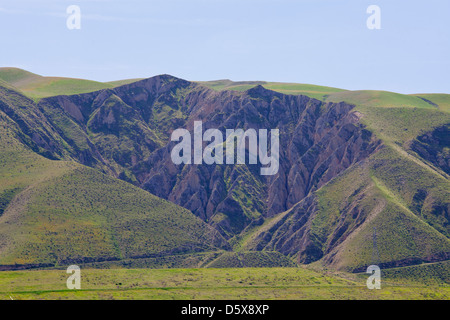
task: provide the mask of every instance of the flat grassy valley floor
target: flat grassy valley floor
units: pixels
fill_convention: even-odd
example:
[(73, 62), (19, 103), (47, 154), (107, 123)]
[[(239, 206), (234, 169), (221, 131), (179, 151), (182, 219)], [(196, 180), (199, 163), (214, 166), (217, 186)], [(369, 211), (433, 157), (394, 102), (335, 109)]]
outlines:
[[(421, 299), (450, 300), (450, 285), (447, 278), (449, 262), (438, 264), (431, 269), (441, 273), (441, 278), (434, 273), (434, 278), (428, 278), (433, 273), (428, 270), (424, 273), (418, 272), (416, 267), (390, 269), (385, 273), (386, 279), (382, 279), (380, 290), (370, 290), (365, 286), (369, 274), (357, 274), (326, 272), (319, 272), (302, 267), (286, 268), (223, 268), (177, 269), (81, 269), (81, 290), (69, 290), (66, 286), (67, 279), (70, 275), (63, 270), (0, 271), (0, 299), (6, 300), (37, 299), (51, 300), (62, 299), (156, 299), (161, 300), (184, 299), (188, 300), (257, 299), (269, 299), (296, 300), (309, 299), (372, 300)], [(404, 274), (410, 274), (411, 278), (405, 278)]]

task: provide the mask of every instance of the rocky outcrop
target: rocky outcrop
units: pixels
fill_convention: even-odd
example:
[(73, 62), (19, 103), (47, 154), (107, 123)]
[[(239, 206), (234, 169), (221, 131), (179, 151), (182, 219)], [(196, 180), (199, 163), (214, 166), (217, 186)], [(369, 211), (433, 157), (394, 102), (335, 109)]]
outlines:
[(366, 158), (375, 150), (379, 143), (359, 122), (358, 116), (352, 112), (352, 106), (344, 103), (328, 104), (303, 96), (291, 96), (267, 90), (259, 86), (246, 92), (240, 93), (226, 91), (222, 92), (201, 91), (202, 99), (198, 99), (199, 92), (187, 96), (186, 103), (192, 107), (185, 127), (192, 132), (193, 120), (202, 120), (204, 129), (217, 128), (221, 130), (242, 128), (267, 129), (279, 128), (280, 132), (280, 169), (275, 176), (260, 176), (258, 165), (235, 166), (225, 165), (173, 165), (169, 154), (175, 143), (170, 143), (153, 154), (143, 163), (133, 167), (133, 172), (142, 187), (150, 192), (174, 202), (190, 210), (203, 219), (209, 222), (230, 237), (240, 232), (250, 223), (256, 219), (270, 217), (290, 208), (354, 163)]

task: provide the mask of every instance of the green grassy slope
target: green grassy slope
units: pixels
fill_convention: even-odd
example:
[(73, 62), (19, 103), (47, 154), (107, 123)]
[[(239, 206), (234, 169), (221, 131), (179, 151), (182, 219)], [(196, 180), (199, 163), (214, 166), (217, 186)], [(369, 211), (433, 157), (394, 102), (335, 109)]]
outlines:
[(383, 279), (392, 283), (400, 283), (404, 284), (421, 283), (427, 285), (443, 285), (450, 286), (450, 261), (448, 260), (443, 262), (423, 264), (399, 268), (394, 268), (383, 270), (382, 275)]
[(216, 259), (207, 264), (206, 267), (212, 268), (249, 267), (295, 267), (296, 265), (294, 262), (282, 254), (276, 251), (270, 252), (261, 252), (249, 251), (247, 252), (226, 252), (222, 254)]
[(111, 88), (115, 86), (114, 84), (104, 83), (95, 81), (80, 79), (57, 77), (45, 77), (23, 70), (15, 68), (0, 68), (0, 79), (8, 83), (16, 88), (29, 97), (36, 100), (46, 97), (58, 95), (63, 95), (76, 94), (90, 92), (107, 88)]
[[(371, 264), (378, 264), (385, 268), (401, 265), (448, 259), (450, 251), (449, 227), (444, 208), (448, 203), (449, 185), (447, 179), (427, 168), (422, 167), (406, 156), (389, 147), (385, 147), (364, 162), (350, 168), (314, 193), (317, 203), (317, 209), (308, 220), (310, 245), (319, 259), (314, 265), (349, 271), (359, 271)], [(279, 214), (252, 231), (241, 244), (242, 250), (251, 250), (256, 247), (256, 239), (283, 220), (286, 225), (299, 223), (292, 214), (292, 209)], [(373, 251), (373, 236), (375, 230), (378, 252)]]
[(22, 86), (20, 85), (25, 84), (28, 82), (36, 81), (43, 77), (41, 77), (41, 76), (18, 68), (14, 68), (4, 67), (0, 69), (0, 79), (13, 85)]
[(108, 88), (112, 88), (114, 86), (103, 83), (89, 80), (65, 78), (53, 77), (45, 77), (39, 81), (33, 82), (26, 85), (20, 88), (22, 92), (34, 99), (38, 99), (51, 96), (62, 95), (68, 95), (84, 93), (95, 91)]
[(448, 94), (416, 94), (412, 95), (420, 98), (425, 99), (434, 104), (436, 104), (439, 109), (440, 110), (446, 112), (450, 112), (450, 95)]
[(326, 97), (325, 101), (337, 102), (338, 101), (344, 101), (351, 104), (358, 105), (363, 105), (367, 107), (400, 107), (423, 108), (436, 109), (436, 107), (415, 96), (401, 94), (392, 92), (372, 90), (363, 90), (359, 91), (345, 91), (332, 93)]
[(116, 259), (151, 256), (158, 254), (170, 254), (210, 249), (208, 243), (214, 243), (209, 227), (187, 210), (152, 195), (134, 186), (73, 162), (49, 160), (33, 152), (16, 139), (17, 134), (14, 130), (13, 121), (0, 111), (0, 203), (1, 207), (0, 222), (0, 264), (48, 264), (52, 265), (65, 264), (72, 261), (85, 262), (106, 259)]
[[(354, 270), (374, 263), (386, 267), (447, 259), (450, 252), (449, 226), (444, 212), (440, 209), (448, 203), (449, 185), (446, 179), (424, 168), (390, 148), (386, 147), (379, 152), (373, 155), (367, 163), (351, 169), (318, 191), (318, 212), (312, 222), (311, 232), (317, 244), (325, 254), (323, 261), (338, 269)], [(376, 234), (378, 251), (374, 253), (373, 241), (374, 230)], [(425, 190), (427, 195), (423, 198), (417, 197)]]
[(431, 131), (435, 128), (450, 122), (450, 113), (443, 112), (438, 110), (434, 110), (417, 108), (406, 108), (402, 107), (386, 108), (382, 107), (378, 108), (373, 108), (362, 105), (356, 107), (356, 110), (363, 114), (361, 121), (382, 140), (386, 143), (395, 143), (405, 148), (407, 142), (426, 132)]
[(304, 95), (321, 100), (325, 99), (328, 96), (332, 94), (345, 91), (342, 89), (337, 88), (315, 85), (307, 84), (287, 83), (269, 82), (263, 86), (268, 89), (280, 92), (286, 94), (298, 95), (300, 94)]

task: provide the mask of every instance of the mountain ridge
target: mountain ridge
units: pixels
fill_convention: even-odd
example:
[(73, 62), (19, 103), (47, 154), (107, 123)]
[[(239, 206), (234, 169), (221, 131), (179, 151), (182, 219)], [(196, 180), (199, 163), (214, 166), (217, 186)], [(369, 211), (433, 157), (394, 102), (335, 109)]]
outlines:
[[(322, 263), (339, 269), (358, 270), (369, 263), (371, 247), (364, 242), (374, 225), (383, 225), (380, 231), (381, 263), (394, 265), (446, 260), (450, 251), (448, 225), (448, 178), (434, 175), (435, 170), (447, 171), (448, 143), (445, 132), (449, 121), (448, 114), (420, 99), (427, 106), (394, 106), (339, 103), (315, 99), (304, 95), (288, 95), (266, 88), (263, 84), (241, 91), (219, 91), (169, 75), (162, 75), (114, 87), (75, 95), (60, 95), (41, 99), (36, 103), (10, 88), (1, 87), (0, 96), (0, 109), (9, 120), (3, 123), (9, 128), (14, 127), (19, 140), (34, 151), (48, 158), (80, 163), (115, 178), (119, 178), (191, 211), (229, 243), (220, 245), (224, 248), (239, 247), (244, 238), (243, 250), (264, 251), (277, 251), (302, 263)], [(280, 129), (280, 172), (274, 177), (261, 177), (257, 166), (248, 165), (222, 166), (195, 165), (177, 166), (170, 161), (170, 133), (177, 128), (191, 129), (195, 120), (201, 120), (206, 128)], [(403, 221), (397, 217), (403, 217), (404, 232), (398, 238), (387, 221)], [(390, 238), (396, 238), (402, 244), (389, 255)], [(267, 231), (265, 222), (277, 216), (283, 217)], [(379, 121), (394, 114), (399, 124)], [(416, 175), (412, 172), (421, 172), (421, 178), (416, 181), (407, 177)], [(374, 208), (379, 208), (375, 219), (369, 219)], [(340, 190), (353, 190), (353, 194), (343, 194)], [(355, 189), (350, 183), (360, 181)], [(416, 114), (428, 115), (422, 120)], [(248, 230), (254, 230), (248, 241)], [(386, 203), (381, 208), (377, 203)], [(414, 250), (407, 248), (413, 244)], [(398, 182), (408, 181), (407, 185)]]

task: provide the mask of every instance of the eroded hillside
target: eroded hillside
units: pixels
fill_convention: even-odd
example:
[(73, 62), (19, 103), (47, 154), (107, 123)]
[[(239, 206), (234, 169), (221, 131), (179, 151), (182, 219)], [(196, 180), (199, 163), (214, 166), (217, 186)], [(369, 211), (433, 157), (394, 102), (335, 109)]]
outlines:
[[(100, 218), (92, 212), (102, 211), (105, 216), (138, 205), (130, 198), (119, 204), (112, 200), (105, 206), (93, 199), (104, 192), (115, 193), (105, 186), (119, 184), (124, 188), (136, 188), (115, 178), (122, 179), (144, 190), (142, 195), (150, 193), (189, 210), (193, 221), (202, 221), (198, 228), (209, 228), (204, 238), (205, 250), (221, 248), (225, 250), (279, 252), (301, 263), (315, 262), (342, 269), (359, 270), (374, 261), (373, 246), (374, 232), (378, 243), (377, 261), (386, 267), (449, 259), (450, 246), (449, 233), (448, 131), (449, 115), (436, 109), (422, 100), (423, 108), (366, 104), (360, 100), (355, 104), (317, 100), (304, 95), (290, 95), (266, 89), (261, 85), (242, 91), (216, 91), (199, 84), (163, 75), (116, 87), (83, 94), (43, 98), (37, 104), (12, 88), (2, 86), (0, 104), (4, 127), (13, 132), (15, 141), (47, 163), (90, 166), (74, 172), (91, 175), (92, 184), (67, 172), (64, 178), (51, 180), (60, 187), (55, 191), (42, 187), (42, 192), (60, 194), (50, 203), (43, 204), (44, 198), (34, 198), (33, 206), (43, 206), (46, 219), (53, 220), (58, 208), (72, 205), (76, 213), (81, 205), (87, 221)], [(280, 129), (280, 168), (275, 176), (260, 176), (260, 165), (175, 165), (169, 156), (175, 142), (170, 142), (170, 133), (179, 127), (192, 131), (194, 121), (202, 121), (204, 129)], [(87, 256), (110, 257), (120, 259), (149, 254), (144, 248), (153, 240), (152, 253), (177, 251), (160, 247), (152, 229), (146, 227), (137, 232), (120, 223), (126, 216), (118, 216), (114, 221), (103, 218), (101, 225), (114, 234), (113, 247), (104, 249), (106, 253), (84, 251), (83, 246), (65, 252), (60, 241), (58, 250), (82, 259)], [(42, 263), (56, 260), (50, 255), (53, 247), (35, 246), (32, 253), (12, 250), (5, 261), (14, 261), (14, 255), (41, 257)], [(12, 184), (4, 193), (3, 211), (11, 210), (10, 204), (20, 198), (21, 186)], [(55, 243), (67, 229), (49, 228), (51, 243)], [(108, 243), (106, 234), (97, 230), (91, 237), (99, 237), (96, 243)], [(26, 241), (32, 241), (29, 231), (18, 228), (16, 232)], [(177, 238), (173, 239), (175, 247), (196, 247)], [(76, 190), (81, 188), (90, 197), (81, 199)], [(190, 225), (188, 215), (175, 224)], [(4, 156), (5, 165), (14, 159)], [(177, 220), (179, 210), (173, 209)], [(36, 227), (46, 225), (36, 221)]]

